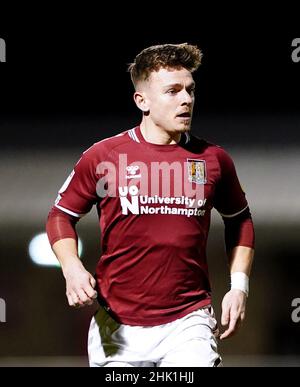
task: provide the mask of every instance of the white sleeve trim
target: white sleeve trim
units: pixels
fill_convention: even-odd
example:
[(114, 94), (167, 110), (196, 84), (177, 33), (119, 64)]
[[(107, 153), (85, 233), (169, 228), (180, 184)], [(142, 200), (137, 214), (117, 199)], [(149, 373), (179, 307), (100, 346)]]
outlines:
[(226, 215), (228, 214), (223, 214), (220, 212), (219, 212), (221, 216), (227, 218), (231, 218), (236, 216), (240, 214), (248, 208), (248, 205), (240, 211), (233, 214)]
[(84, 216), (86, 214), (81, 215), (67, 209), (57, 204), (55, 204), (55, 208), (56, 207), (66, 213), (73, 216), (80, 218)]

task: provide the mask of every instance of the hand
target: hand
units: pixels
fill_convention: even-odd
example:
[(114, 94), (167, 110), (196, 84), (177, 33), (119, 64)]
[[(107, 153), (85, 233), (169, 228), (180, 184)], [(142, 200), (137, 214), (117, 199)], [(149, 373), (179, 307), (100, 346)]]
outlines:
[(224, 297), (222, 303), (222, 309), (221, 324), (224, 326), (228, 325), (227, 329), (221, 334), (220, 339), (225, 339), (234, 335), (237, 331), (245, 318), (245, 313), (247, 296), (243, 291), (236, 289), (231, 289)]
[(66, 280), (66, 294), (68, 301), (69, 305), (75, 307), (82, 307), (88, 305), (92, 305), (94, 301), (97, 297), (97, 293), (94, 289), (96, 285), (96, 281), (92, 275), (82, 266), (77, 266), (77, 265), (63, 272)]

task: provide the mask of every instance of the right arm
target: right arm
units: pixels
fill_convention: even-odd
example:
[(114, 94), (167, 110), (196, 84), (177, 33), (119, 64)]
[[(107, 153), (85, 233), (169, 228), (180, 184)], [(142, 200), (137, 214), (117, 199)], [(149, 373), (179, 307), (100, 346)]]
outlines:
[(96, 282), (92, 275), (85, 269), (78, 255), (77, 243), (78, 237), (75, 229), (75, 225), (78, 219), (75, 219), (71, 216), (55, 208), (50, 213), (48, 218), (46, 227), (48, 236), (52, 249), (61, 265), (62, 270), (66, 283), (66, 295), (70, 306), (79, 307), (92, 304), (97, 296), (97, 293), (94, 289)]
[[(86, 305), (91, 305), (97, 296), (97, 292), (94, 290), (96, 282), (92, 275), (85, 269), (79, 257), (77, 249), (78, 236), (75, 227), (77, 222), (84, 214), (88, 213), (93, 205), (98, 199), (96, 191), (97, 178), (96, 169), (97, 161), (95, 157), (95, 151), (92, 147), (89, 151), (85, 152), (75, 166), (73, 170), (59, 191), (59, 194), (53, 207), (48, 216), (46, 227), (47, 233), (51, 247), (60, 263), (66, 282), (66, 293), (68, 300), (70, 306), (80, 307)], [(96, 155), (98, 153), (96, 148)]]

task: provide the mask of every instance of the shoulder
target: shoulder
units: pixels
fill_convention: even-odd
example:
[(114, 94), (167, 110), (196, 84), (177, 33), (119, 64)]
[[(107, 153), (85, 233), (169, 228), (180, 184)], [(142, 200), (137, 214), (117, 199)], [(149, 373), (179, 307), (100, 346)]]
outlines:
[(235, 168), (233, 160), (228, 152), (221, 146), (208, 141), (204, 139), (198, 137), (194, 135), (190, 135), (190, 149), (200, 151), (203, 155), (209, 159), (214, 161), (222, 173), (229, 171)]
[(82, 153), (82, 158), (86, 159), (95, 160), (99, 160), (103, 159), (104, 156), (109, 154), (112, 150), (119, 146), (121, 146), (131, 141), (130, 137), (128, 135), (129, 129), (118, 134), (101, 140), (95, 143), (87, 149)]
[(215, 155), (219, 160), (226, 159), (227, 157), (231, 158), (230, 157), (228, 153), (224, 148), (217, 144), (215, 144), (206, 140), (195, 135), (190, 135), (190, 145), (191, 143), (193, 147), (196, 147), (204, 152), (213, 155)]

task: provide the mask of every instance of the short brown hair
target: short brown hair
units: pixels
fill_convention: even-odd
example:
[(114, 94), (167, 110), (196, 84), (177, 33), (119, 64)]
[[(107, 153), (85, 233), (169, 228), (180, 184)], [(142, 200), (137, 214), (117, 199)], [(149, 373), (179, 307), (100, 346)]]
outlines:
[(157, 71), (161, 68), (178, 68), (182, 67), (187, 69), (188, 71), (193, 72), (198, 69), (201, 62), (202, 55), (201, 51), (197, 46), (186, 43), (180, 44), (167, 44), (151, 46), (141, 51), (135, 58), (133, 63), (129, 64), (128, 69), (130, 73), (132, 81), (135, 87), (139, 81), (147, 80), (153, 71)]

